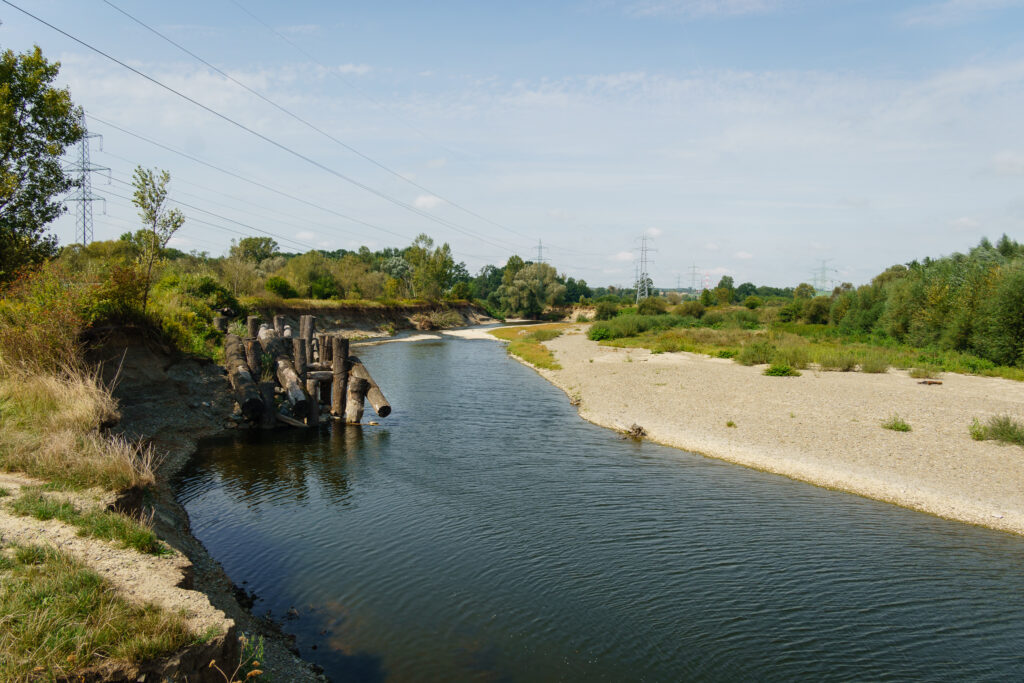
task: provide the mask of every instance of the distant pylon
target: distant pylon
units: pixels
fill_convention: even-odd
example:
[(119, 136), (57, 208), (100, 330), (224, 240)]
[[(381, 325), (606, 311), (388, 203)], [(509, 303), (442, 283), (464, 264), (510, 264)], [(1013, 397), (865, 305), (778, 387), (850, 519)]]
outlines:
[(638, 268), (636, 294), (636, 304), (650, 296), (650, 290), (648, 285), (649, 279), (649, 262), (648, 255), (649, 249), (647, 245), (647, 236), (645, 233), (641, 238), (640, 258), (636, 268)]
[(537, 263), (545, 263), (547, 259), (544, 259), (543, 254), (544, 248), (541, 239), (538, 239), (537, 254)]
[(103, 201), (105, 211), (105, 198), (92, 192), (91, 173), (97, 171), (111, 171), (106, 167), (101, 167), (91, 164), (89, 139), (94, 138), (100, 138), (100, 147), (102, 151), (102, 135), (87, 132), (84, 110), (81, 115), (80, 122), (83, 132), (83, 136), (79, 144), (77, 158), (67, 166), (66, 171), (77, 176), (77, 186), (66, 199), (67, 202), (76, 202), (76, 240), (83, 245), (88, 245), (93, 239), (93, 218), (92, 203), (96, 201)]

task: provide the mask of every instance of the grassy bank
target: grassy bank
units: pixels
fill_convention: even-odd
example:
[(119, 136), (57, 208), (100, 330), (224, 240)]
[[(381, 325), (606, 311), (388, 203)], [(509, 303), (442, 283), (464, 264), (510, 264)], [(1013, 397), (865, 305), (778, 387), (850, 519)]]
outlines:
[(560, 336), (569, 325), (561, 323), (501, 328), (490, 331), (493, 336), (509, 342), (508, 353), (514, 355), (539, 368), (556, 370), (562, 368), (555, 360), (553, 354), (541, 343)]
[(49, 680), (71, 675), (86, 668), (120, 662), (136, 662), (169, 654), (195, 643), (205, 641), (211, 634), (198, 635), (191, 632), (182, 617), (149, 604), (137, 605), (122, 598), (114, 587), (69, 555), (45, 546), (13, 546), (0, 549), (0, 614), (4, 614), (0, 642), (0, 680), (11, 682)]

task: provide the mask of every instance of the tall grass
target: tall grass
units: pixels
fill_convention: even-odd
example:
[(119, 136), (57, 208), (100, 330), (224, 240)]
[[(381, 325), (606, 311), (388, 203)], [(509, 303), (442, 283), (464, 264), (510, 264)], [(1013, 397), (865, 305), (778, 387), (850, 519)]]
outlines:
[(971, 437), (975, 440), (995, 440), (1024, 447), (1024, 425), (1007, 415), (991, 417), (987, 424), (982, 424), (975, 418), (970, 428)]
[(56, 374), (41, 373), (22, 366), (13, 367), (0, 361), (0, 469), (17, 471), (75, 487), (99, 486), (111, 490), (119, 490), (138, 485), (148, 485), (154, 481), (154, 456), (152, 450), (138, 447), (123, 438), (102, 433), (100, 427), (116, 422), (118, 415), (116, 403), (97, 375), (78, 366), (65, 366)]
[(11, 682), (49, 680), (73, 676), (74, 672), (109, 662), (137, 662), (172, 653), (204, 639), (191, 632), (182, 616), (169, 613), (151, 604), (139, 605), (123, 599), (112, 585), (71, 557), (57, 550), (35, 546), (0, 549), (0, 568), (4, 578), (0, 585), (0, 680)]

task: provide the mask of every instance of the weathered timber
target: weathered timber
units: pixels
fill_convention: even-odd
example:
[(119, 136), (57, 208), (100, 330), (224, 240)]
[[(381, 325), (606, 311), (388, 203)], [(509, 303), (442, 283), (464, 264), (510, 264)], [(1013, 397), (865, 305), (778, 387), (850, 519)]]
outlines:
[(303, 336), (306, 346), (306, 356), (307, 362), (313, 362), (313, 338), (315, 333), (316, 317), (312, 315), (309, 315), (305, 317), (307, 320), (305, 332)]
[(227, 333), (228, 327), (228, 321), (227, 317), (223, 316), (214, 316), (212, 323), (214, 328), (224, 333)]
[(334, 335), (331, 340), (332, 346), (332, 377), (331, 412), (332, 416), (338, 419), (344, 418), (344, 414), (349, 366), (348, 362), (349, 340), (338, 335)]
[[(319, 402), (329, 410), (331, 402), (332, 393), (333, 375), (331, 377), (325, 380), (322, 379), (318, 381), (319, 395)], [(332, 375), (334, 373), (326, 373)]]
[(285, 390), (285, 394), (296, 415), (303, 416), (307, 413), (309, 400), (300, 381), (298, 374), (288, 357), (285, 348), (285, 342), (273, 329), (267, 328), (260, 331), (259, 340), (264, 352), (272, 358), (272, 364), (279, 384)]
[(293, 364), (295, 370), (301, 379), (305, 379), (306, 367), (306, 353), (305, 340), (297, 337), (292, 337)]
[(290, 325), (285, 324), (283, 327), (283, 331), (281, 334), (282, 338), (288, 339), (293, 337), (293, 333), (292, 329)]
[(262, 350), (257, 338), (248, 338), (243, 341), (247, 363), (250, 371), (255, 381), (259, 382), (262, 376)]
[(384, 396), (379, 387), (360, 360), (354, 356), (349, 356), (348, 361), (350, 365), (349, 373), (351, 377), (356, 377), (364, 379), (370, 384), (369, 389), (366, 397), (380, 418), (387, 417), (391, 411), (391, 406)]
[(319, 346), (319, 351), (318, 362), (324, 364), (329, 364), (332, 357), (332, 345), (330, 335), (324, 332), (316, 334)]
[(227, 334), (225, 338), (224, 350), (225, 354), (225, 364), (235, 397), (245, 417), (254, 421), (260, 417), (264, 409), (264, 403), (257, 385), (249, 370), (242, 341), (237, 335)]
[(308, 405), (308, 411), (305, 419), (307, 426), (315, 427), (319, 425), (319, 389), (317, 380), (306, 378), (306, 390), (311, 399)]
[(274, 397), (275, 384), (272, 382), (260, 382), (259, 387), (264, 403), (264, 410), (261, 416), (260, 426), (264, 429), (269, 429), (275, 427), (277, 412)]
[(282, 423), (287, 424), (291, 426), (303, 428), (308, 427), (303, 421), (278, 413), (276, 414), (276, 419)]
[(283, 335), (284, 331), (284, 315), (273, 315), (273, 327), (278, 335)]
[(329, 370), (310, 370), (307, 365), (306, 380), (314, 380), (319, 382), (330, 383), (333, 379), (333, 372)]
[(370, 387), (370, 382), (363, 378), (354, 376), (349, 379), (347, 391), (347, 398), (345, 412), (345, 419), (347, 424), (360, 424), (364, 409), (364, 400)]
[(247, 316), (247, 325), (248, 337), (253, 338), (257, 337), (260, 326), (260, 316)]

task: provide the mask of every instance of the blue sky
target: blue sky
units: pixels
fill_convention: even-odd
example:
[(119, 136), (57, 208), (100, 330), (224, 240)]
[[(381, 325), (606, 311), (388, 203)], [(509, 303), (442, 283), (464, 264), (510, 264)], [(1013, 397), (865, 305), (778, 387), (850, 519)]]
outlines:
[[(105, 139), (93, 148), (93, 162), (113, 168), (113, 184), (96, 179), (96, 191), (109, 197), (106, 216), (96, 206), (96, 238), (112, 238), (138, 225), (124, 185), (134, 164), (167, 168), (188, 220), (175, 246), (223, 254), (231, 239), (256, 228), (277, 235), (284, 249), (402, 246), (422, 231), (448, 243), (472, 271), (516, 252), (529, 259), (543, 239), (546, 257), (560, 270), (594, 284), (630, 284), (640, 235), (652, 237), (656, 285), (689, 284), (691, 265), (714, 283), (724, 274), (762, 284), (795, 285), (825, 260), (833, 279), (862, 283), (890, 264), (967, 249), (985, 235), (1024, 238), (1024, 0), (923, 0), (915, 2), (780, 0), (581, 0), (574, 2), (461, 2), (289, 3), (236, 0), (270, 30), (229, 0), (164, 2), (110, 1), (317, 127), (415, 183), (406, 182), (275, 109), (150, 33), (101, 0), (11, 0), (17, 5), (337, 173), (421, 211), (411, 212), (234, 127), (1, 4), (0, 47), (22, 51), (35, 44), (63, 64), (61, 77)], [(143, 135), (306, 201), (296, 202), (145, 143), (106, 124)], [(63, 242), (74, 241), (74, 219), (67, 215), (53, 227)]]

